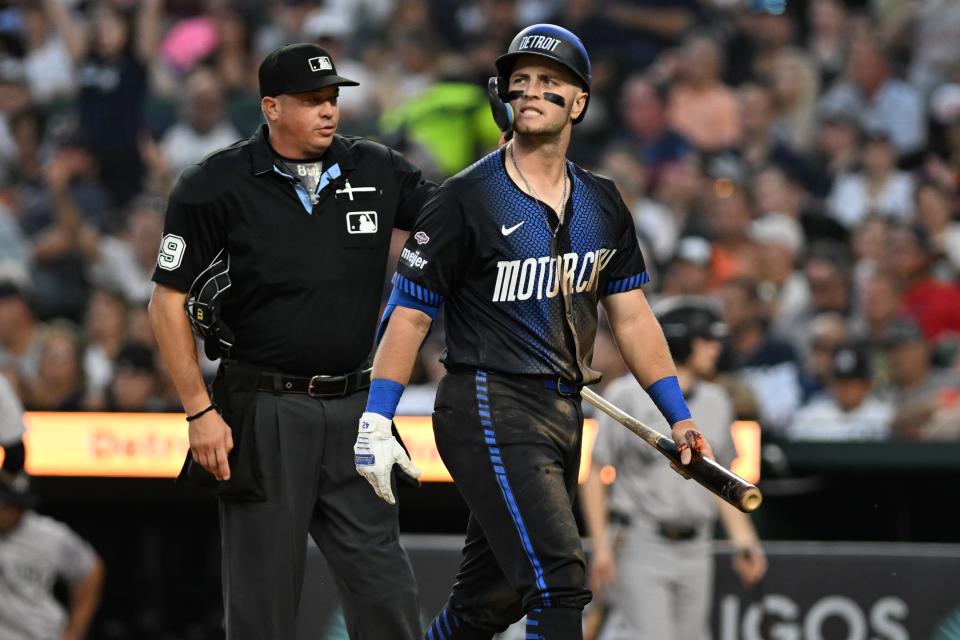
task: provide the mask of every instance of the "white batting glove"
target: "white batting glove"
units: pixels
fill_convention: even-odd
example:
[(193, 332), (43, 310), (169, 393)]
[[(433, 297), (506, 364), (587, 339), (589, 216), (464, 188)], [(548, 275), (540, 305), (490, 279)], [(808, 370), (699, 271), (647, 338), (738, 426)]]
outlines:
[(369, 482), (378, 496), (391, 505), (395, 504), (391, 481), (393, 464), (399, 464), (405, 473), (416, 479), (420, 477), (421, 472), (412, 462), (391, 431), (391, 420), (376, 413), (366, 412), (360, 417), (357, 441), (354, 446), (355, 458), (355, 466), (359, 474)]

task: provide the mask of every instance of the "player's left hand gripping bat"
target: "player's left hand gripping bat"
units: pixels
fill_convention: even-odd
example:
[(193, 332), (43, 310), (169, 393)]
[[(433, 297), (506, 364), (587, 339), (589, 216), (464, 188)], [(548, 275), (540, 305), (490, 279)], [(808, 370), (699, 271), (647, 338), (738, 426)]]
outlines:
[(640, 437), (666, 457), (680, 473), (693, 479), (727, 502), (746, 513), (756, 510), (762, 502), (762, 494), (758, 488), (714, 461), (695, 454), (689, 464), (683, 465), (680, 459), (680, 453), (673, 440), (628, 414), (588, 388), (582, 388), (581, 393), (583, 398)]

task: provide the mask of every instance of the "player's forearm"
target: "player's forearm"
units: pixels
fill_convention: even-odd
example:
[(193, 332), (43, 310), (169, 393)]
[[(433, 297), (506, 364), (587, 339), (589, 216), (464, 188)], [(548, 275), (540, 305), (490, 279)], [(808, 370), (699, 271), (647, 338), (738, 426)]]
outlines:
[(594, 546), (603, 545), (607, 543), (606, 533), (607, 511), (606, 491), (600, 478), (599, 470), (592, 465), (586, 480), (580, 489), (581, 502), (584, 520), (588, 533), (593, 542)]
[(676, 376), (676, 369), (670, 355), (663, 332), (646, 299), (642, 292), (636, 290), (608, 297), (605, 301), (605, 307), (618, 348), (627, 366), (645, 390), (656, 382), (670, 376)]
[(759, 539), (749, 515), (740, 511), (720, 498), (716, 498), (720, 507), (720, 515), (723, 526), (732, 545), (737, 549), (754, 549), (759, 547)]
[(405, 386), (409, 382), (419, 349), (429, 331), (432, 321), (428, 315), (419, 310), (398, 306), (391, 315), (375, 356), (371, 378), (391, 380)]
[(161, 285), (155, 285), (148, 307), (149, 316), (161, 351), (184, 408), (188, 414), (194, 414), (206, 408), (210, 403), (209, 395), (199, 367), (195, 342), (184, 309), (187, 294)]
[(68, 623), (65, 636), (73, 640), (81, 640), (86, 637), (90, 626), (100, 601), (104, 574), (103, 562), (97, 557), (92, 571), (79, 583), (71, 589)]

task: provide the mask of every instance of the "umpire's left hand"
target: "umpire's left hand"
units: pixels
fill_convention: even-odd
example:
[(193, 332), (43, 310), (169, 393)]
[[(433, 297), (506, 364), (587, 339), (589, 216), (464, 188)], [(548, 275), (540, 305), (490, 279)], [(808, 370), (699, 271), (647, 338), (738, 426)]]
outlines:
[(189, 423), (188, 432), (191, 452), (193, 459), (205, 469), (215, 476), (218, 481), (225, 481), (230, 479), (230, 470), (227, 457), (234, 445), (231, 428), (225, 422), (217, 411), (210, 411)]
[(420, 478), (421, 472), (413, 463), (392, 433), (390, 419), (376, 413), (366, 412), (360, 417), (357, 441), (354, 447), (356, 469), (371, 485), (378, 496), (391, 505), (396, 504), (392, 489), (392, 470), (394, 464), (399, 464), (405, 473), (415, 479)]

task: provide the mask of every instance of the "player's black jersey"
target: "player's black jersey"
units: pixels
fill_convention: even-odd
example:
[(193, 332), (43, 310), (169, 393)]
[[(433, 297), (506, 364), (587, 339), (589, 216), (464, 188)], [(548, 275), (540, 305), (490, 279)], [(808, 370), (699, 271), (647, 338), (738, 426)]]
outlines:
[(590, 366), (598, 319), (597, 305), (600, 297), (637, 288), (649, 280), (630, 214), (611, 181), (566, 163), (572, 186), (562, 226), (554, 238), (557, 216), (541, 202), (527, 195), (512, 181), (504, 166), (505, 150), (495, 151), (444, 183), (427, 202), (402, 252), (393, 283), (425, 304), (444, 307), (447, 365), (462, 365), (515, 374), (562, 376), (565, 380), (592, 382), (600, 377)]

